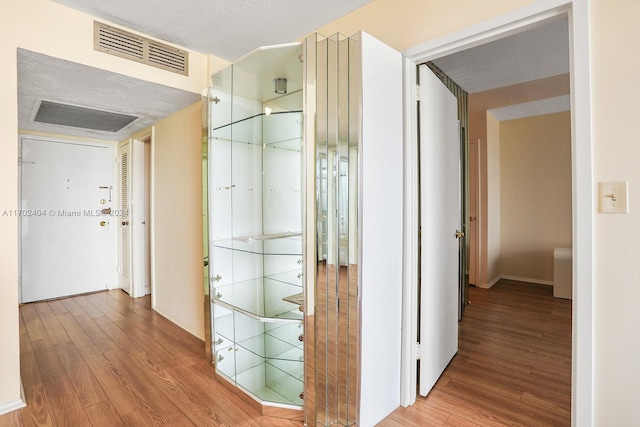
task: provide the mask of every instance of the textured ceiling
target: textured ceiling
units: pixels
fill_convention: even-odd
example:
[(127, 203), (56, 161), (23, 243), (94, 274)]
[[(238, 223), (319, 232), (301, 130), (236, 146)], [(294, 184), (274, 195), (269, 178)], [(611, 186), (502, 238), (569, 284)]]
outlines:
[(541, 26), (530, 30), (433, 61), (439, 68), (468, 93), (475, 93), (497, 88), (553, 76), (569, 73), (569, 53), (568, 22), (566, 18), (553, 20)]
[[(143, 129), (200, 99), (200, 95), (79, 64), (25, 50), (19, 49), (17, 54), (18, 62), (18, 109), (20, 129), (112, 140), (123, 140), (136, 131)], [(34, 107), (39, 99), (136, 116), (141, 117), (118, 132), (106, 132), (32, 122)]]
[(144, 0), (53, 0), (60, 3), (102, 19), (133, 29), (153, 37), (203, 53), (211, 54), (227, 60), (232, 61), (261, 46), (288, 43), (302, 37), (317, 28), (371, 1), (372, 0), (186, 0), (178, 1)]

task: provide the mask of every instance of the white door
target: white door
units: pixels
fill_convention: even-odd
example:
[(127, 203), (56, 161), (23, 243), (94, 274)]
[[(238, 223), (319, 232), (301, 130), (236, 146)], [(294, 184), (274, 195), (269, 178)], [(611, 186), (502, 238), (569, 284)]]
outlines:
[(131, 266), (131, 227), (129, 227), (130, 198), (131, 188), (131, 144), (127, 142), (119, 145), (117, 154), (118, 176), (117, 194), (118, 200), (117, 222), (118, 240), (118, 287), (133, 296)]
[(420, 357), (420, 394), (426, 396), (457, 351), (458, 345), (459, 239), (456, 234), (461, 228), (460, 148), (459, 129), (457, 114), (457, 100), (426, 65), (420, 65), (420, 202), (421, 244)]
[(21, 218), (21, 302), (29, 302), (108, 289), (113, 270), (112, 247), (110, 235), (111, 217), (102, 213), (102, 209), (109, 209), (112, 205), (111, 195), (112, 185), (112, 150), (109, 146), (88, 145), (72, 142), (53, 141), (34, 138), (22, 138), (21, 143), (21, 211), (16, 212)]
[[(131, 143), (130, 156), (127, 163), (129, 168), (128, 179), (129, 188), (128, 197), (128, 223), (130, 242), (130, 286), (131, 290), (130, 295), (134, 297), (140, 297), (150, 293), (150, 261), (149, 252), (150, 248), (149, 217), (149, 187), (150, 143), (142, 140), (134, 139)], [(123, 199), (123, 203), (127, 202)]]

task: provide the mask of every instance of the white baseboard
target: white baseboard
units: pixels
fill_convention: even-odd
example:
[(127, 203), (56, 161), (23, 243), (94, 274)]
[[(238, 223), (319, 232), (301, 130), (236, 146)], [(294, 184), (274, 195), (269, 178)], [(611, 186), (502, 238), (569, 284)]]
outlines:
[(16, 410), (26, 407), (26, 400), (22, 383), (21, 380), (20, 387), (20, 399), (0, 405), (0, 416)]
[(477, 285), (479, 288), (488, 289), (490, 288), (498, 282), (501, 278), (501, 276), (498, 276), (491, 281), (485, 284), (481, 284)]
[(505, 275), (500, 275), (501, 280), (502, 279), (515, 281), (524, 282), (553, 286), (553, 281), (543, 280), (539, 279), (527, 278), (515, 276)]
[(553, 286), (553, 281), (542, 280), (538, 279), (526, 278), (517, 276), (505, 275), (499, 275), (487, 284), (481, 284), (476, 286), (480, 288), (488, 289), (495, 285), (498, 281), (502, 279), (523, 282)]
[(181, 319), (171, 314), (166, 310), (161, 307), (155, 306), (154, 305), (153, 310), (181, 328), (185, 330), (201, 340), (205, 342), (204, 333), (204, 324), (199, 328), (189, 325)]

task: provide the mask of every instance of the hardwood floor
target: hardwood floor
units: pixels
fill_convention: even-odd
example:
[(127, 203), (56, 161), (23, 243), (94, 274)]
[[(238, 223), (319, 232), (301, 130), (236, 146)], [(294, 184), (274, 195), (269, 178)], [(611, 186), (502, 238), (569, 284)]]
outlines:
[[(215, 380), (212, 366), (205, 361), (202, 342), (151, 310), (149, 297), (133, 300), (119, 290), (25, 305), (20, 308), (21, 373), (28, 406), (0, 417), (0, 426), (42, 425), (81, 426), (163, 425), (300, 427), (302, 423), (263, 416)], [(489, 290), (471, 287), (469, 297), (471, 302), (460, 325), (460, 350), (427, 398), (420, 397), (415, 405), (397, 410), (381, 422), (379, 426), (570, 426), (571, 324), (571, 302), (552, 298), (550, 287), (502, 281)]]
[(150, 309), (149, 297), (133, 300), (118, 290), (52, 301), (27, 304), (20, 308), (21, 373), (28, 406), (0, 417), (0, 426), (147, 426), (156, 425), (179, 426), (271, 426), (275, 427), (300, 426), (297, 422), (263, 416), (216, 381), (212, 367), (204, 358), (203, 342), (184, 331)]
[(385, 427), (404, 426), (570, 426), (571, 392), (571, 301), (552, 298), (552, 287), (502, 280), (490, 289), (469, 288), (470, 305), (466, 309), (459, 331), (459, 351), (427, 397), (419, 397), (416, 404), (408, 408), (399, 408), (378, 425)]

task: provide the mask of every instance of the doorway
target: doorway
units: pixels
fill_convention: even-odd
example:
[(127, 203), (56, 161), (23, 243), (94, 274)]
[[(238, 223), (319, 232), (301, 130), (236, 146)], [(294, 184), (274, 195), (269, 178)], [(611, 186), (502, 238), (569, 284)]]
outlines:
[(118, 237), (118, 287), (132, 297), (141, 297), (151, 293), (151, 235), (150, 231), (151, 221), (150, 209), (151, 205), (151, 134), (146, 134), (139, 138), (135, 138), (123, 141), (119, 144), (117, 161), (118, 173), (118, 183), (117, 187), (118, 201), (117, 221)]
[(109, 213), (113, 204), (113, 175), (112, 168), (114, 151), (111, 145), (33, 136), (22, 136), (20, 140), (20, 196), (22, 209), (11, 213), (20, 218), (20, 272), (21, 303), (44, 300), (109, 289), (112, 282), (112, 239), (113, 221)]
[[(410, 63), (416, 64), (430, 61), (528, 29), (548, 19), (563, 16), (569, 16), (571, 52), (570, 58), (572, 74), (571, 113), (572, 191), (573, 279), (574, 296), (578, 282), (581, 290), (580, 299), (575, 298), (573, 304), (572, 340), (573, 344), (572, 373), (572, 417), (577, 424), (591, 424), (590, 406), (593, 393), (591, 367), (593, 363), (591, 315), (593, 274), (589, 267), (593, 245), (592, 228), (593, 219), (591, 179), (590, 92), (588, 75), (589, 53), (588, 21), (587, 6), (583, 3), (564, 0), (547, 3), (537, 2), (530, 6), (417, 46), (405, 51)], [(407, 98), (415, 101), (415, 95), (411, 89), (414, 85), (408, 84), (407, 89)], [(414, 111), (408, 119), (408, 124), (417, 123)], [(415, 75), (409, 74), (408, 82), (415, 83)], [(411, 404), (411, 397), (408, 393), (404, 404)], [(416, 170), (412, 168), (406, 174), (415, 176)], [(408, 283), (409, 295), (405, 297), (411, 299), (410, 291), (413, 285)], [(406, 318), (409, 325), (412, 313), (407, 313)], [(409, 145), (415, 145), (413, 138), (409, 138)], [(410, 369), (405, 369), (406, 376), (410, 374)], [(578, 374), (581, 380), (575, 381)], [(410, 253), (414, 248), (407, 248)]]

